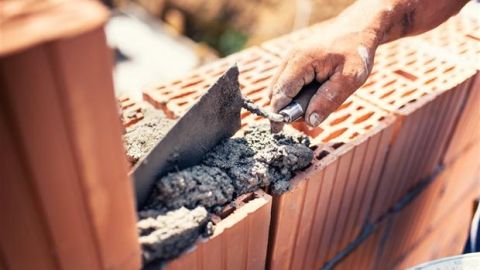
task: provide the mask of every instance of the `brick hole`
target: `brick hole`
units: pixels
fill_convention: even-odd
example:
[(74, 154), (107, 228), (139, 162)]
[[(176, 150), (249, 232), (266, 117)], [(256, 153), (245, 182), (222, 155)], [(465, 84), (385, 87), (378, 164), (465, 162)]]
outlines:
[(337, 118), (332, 120), (329, 124), (329, 125), (334, 126), (339, 124), (347, 120), (351, 115), (349, 112), (348, 114), (347, 114), (343, 116), (337, 117)]
[(324, 129), (321, 127), (317, 127), (313, 128), (306, 125), (305, 122), (299, 121), (292, 123), (292, 127), (310, 137), (311, 138), (315, 138), (324, 132)]
[(472, 34), (468, 34), (464, 36), (468, 37), (466, 38), (472, 39), (476, 41), (480, 41), (480, 37), (475, 36)]
[(431, 68), (426, 70), (425, 72), (426, 74), (431, 73), (436, 70), (436, 67), (435, 66)]
[(401, 98), (406, 97), (417, 91), (417, 89), (413, 89), (413, 90), (408, 91), (402, 94), (401, 97), (403, 97)]
[(262, 77), (258, 79), (253, 81), (252, 84), (257, 84), (265, 81), (270, 79), (271, 77), (269, 74), (268, 76)]
[(385, 116), (382, 116), (377, 119), (379, 120), (377, 121), (382, 122), (386, 119)]
[(362, 122), (366, 121), (372, 117), (374, 113), (375, 112), (369, 112), (365, 114), (356, 118), (356, 120), (352, 123), (357, 124), (358, 124)]
[(386, 68), (390, 67), (398, 63), (397, 61), (392, 61), (390, 62), (389, 62), (383, 67)]
[(253, 193), (248, 193), (238, 197), (234, 202), (227, 205), (223, 208), (221, 212), (216, 215), (221, 218), (219, 219), (224, 219), (230, 215), (237, 209), (256, 198), (255, 194)]
[(188, 101), (182, 101), (184, 102), (180, 102), (179, 101), (178, 106), (180, 106), (180, 107), (185, 105), (189, 103)]
[(265, 68), (259, 71), (259, 73), (263, 73), (271, 70), (277, 67), (275, 66), (277, 65), (272, 65), (268, 66)]
[(257, 55), (249, 59), (242, 63), (245, 65), (253, 63), (259, 60), (260, 58), (261, 57)]
[[(435, 58), (430, 58), (426, 61), (425, 62), (424, 64), (427, 65), (433, 62), (434, 62)], [(445, 63), (443, 60), (442, 63)]]
[(336, 138), (340, 136), (347, 131), (348, 128), (345, 127), (337, 130), (331, 133), (325, 138), (322, 141), (326, 143), (327, 143)]
[(226, 70), (222, 69), (220, 70), (215, 72), (211, 74), (212, 75), (210, 76), (217, 77), (223, 74), (225, 71)]
[(413, 50), (406, 54), (407, 58), (409, 56), (412, 56), (416, 54), (416, 51)]
[(255, 68), (255, 66), (253, 66), (249, 67), (244, 69), (243, 68), (241, 72), (243, 73), (247, 73), (254, 70)]
[(398, 80), (395, 79), (393, 79), (387, 82), (380, 87), (385, 88), (393, 84)]
[(255, 97), (252, 101), (255, 103), (256, 103), (261, 100), (262, 100), (262, 97), (257, 97), (256, 99)]
[(455, 68), (455, 66), (451, 66), (449, 67), (442, 72), (444, 73), (448, 73), (454, 70)]
[(357, 137), (359, 134), (358, 132), (354, 132), (349, 138), (351, 140)]
[(322, 150), (316, 157), (317, 160), (321, 160), (330, 154), (330, 152), (326, 150)]
[(430, 84), (437, 80), (437, 77), (434, 77), (430, 79), (425, 82), (426, 85)]
[(375, 80), (371, 80), (371, 81), (366, 83), (366, 84), (363, 85), (364, 88), (368, 87), (376, 83), (376, 81)]
[(352, 101), (347, 101), (349, 102), (346, 102), (339, 106), (336, 111), (339, 111), (344, 109), (348, 107), (352, 104)]
[(173, 99), (177, 99), (191, 95), (197, 92), (198, 91), (192, 90), (193, 91), (188, 91), (174, 96), (170, 98), (173, 100)]
[(336, 150), (337, 149), (344, 145), (346, 143), (342, 142), (338, 142), (334, 143), (331, 147)]
[(394, 73), (403, 77), (411, 81), (415, 81), (419, 78), (418, 77), (410, 73), (400, 69), (396, 70), (395, 69)]
[(174, 81), (170, 84), (175, 85), (176, 85), (182, 82), (181, 80), (177, 80), (175, 81)]
[(364, 110), (364, 107), (360, 105), (358, 105), (356, 109), (358, 111), (362, 110), (363, 108)]
[(250, 112), (249, 111), (245, 111), (241, 113), (241, 119), (243, 119), (250, 115)]
[(410, 61), (405, 64), (405, 65), (409, 66), (417, 62), (416, 61), (415, 59), (414, 59)]
[(390, 90), (392, 91), (389, 91), (381, 96), (380, 95), (380, 99), (383, 99), (389, 96), (395, 92), (395, 90)]
[(247, 92), (246, 93), (247, 96), (249, 96), (257, 93), (264, 90), (266, 88), (265, 86), (261, 86), (261, 87), (256, 88)]
[(371, 129), (373, 127), (374, 126), (370, 124), (370, 125), (365, 126), (364, 129), (367, 130)]

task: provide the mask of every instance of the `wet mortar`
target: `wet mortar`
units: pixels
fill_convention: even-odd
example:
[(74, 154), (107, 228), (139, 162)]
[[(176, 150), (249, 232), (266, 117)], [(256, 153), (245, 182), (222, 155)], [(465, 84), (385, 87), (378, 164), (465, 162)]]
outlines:
[(175, 121), (167, 118), (162, 111), (147, 107), (143, 109), (144, 119), (135, 124), (134, 127), (127, 130), (123, 138), (127, 157), (131, 164), (134, 165), (152, 149), (160, 139), (164, 137), (170, 128), (174, 125)]
[[(269, 188), (272, 193), (280, 194), (290, 189), (290, 180), (296, 171), (308, 167), (313, 157), (313, 152), (309, 147), (309, 138), (301, 134), (284, 132), (272, 135), (269, 125), (254, 126), (244, 132), (244, 137), (226, 139), (213, 148), (198, 165), (165, 175), (158, 180), (146, 205), (139, 213), (137, 226), (140, 236), (143, 260), (146, 265), (157, 264), (176, 257), (193, 245), (196, 240), (210, 228), (208, 213), (218, 213), (240, 195), (258, 190), (260, 188)], [(173, 123), (171, 120), (166, 121), (163, 115), (152, 110), (145, 112), (145, 119), (136, 124), (135, 128), (125, 133), (124, 140), (129, 158), (137, 161), (146, 154), (166, 133)]]

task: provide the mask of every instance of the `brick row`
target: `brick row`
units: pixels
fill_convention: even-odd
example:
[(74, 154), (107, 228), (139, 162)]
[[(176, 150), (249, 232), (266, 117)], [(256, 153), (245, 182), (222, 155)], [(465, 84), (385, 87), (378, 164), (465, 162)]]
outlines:
[(421, 239), (419, 243), (412, 247), (409, 253), (404, 256), (392, 266), (388, 269), (404, 269), (433, 260), (461, 254), (463, 250), (467, 236), (468, 230), (470, 226), (473, 213), (472, 210), (473, 205), (472, 201), (462, 200), (455, 207), (451, 209), (446, 217), (430, 232)]
[(471, 66), (461, 64), (459, 59), (448, 57), (442, 57), (437, 54), (430, 53), (426, 47), (415, 46), (415, 38), (396, 42), (380, 47), (377, 53), (377, 59), (371, 76), (367, 81), (355, 94), (365, 99), (397, 116), (396, 130), (385, 165), (382, 175), (377, 198), (372, 211), (372, 219), (376, 220), (396, 201), (423, 178), (429, 175), (440, 162), (443, 153), (448, 144), (449, 140), (462, 109), (462, 105), (466, 99), (470, 84), (475, 71)]
[(120, 109), (119, 107), (120, 112), (122, 125), (123, 125), (125, 129), (127, 129), (144, 118), (144, 116), (142, 108), (140, 104), (127, 95), (122, 95), (118, 97), (117, 98), (117, 104), (118, 102)]
[[(338, 251), (342, 249), (358, 235), (366, 220), (369, 207), (375, 191), (392, 132), (391, 117), (357, 98), (351, 97), (345, 102), (346, 106), (333, 113), (327, 120), (318, 127), (312, 130), (304, 131), (311, 136), (319, 147), (316, 151), (316, 160), (310, 168), (296, 176), (293, 180), (293, 190), (278, 196), (274, 196), (274, 203), (268, 265), (268, 269), (317, 269), (321, 266)], [(344, 119), (342, 109), (349, 111), (353, 119), (361, 119), (368, 122), (366, 126), (361, 120), (348, 121), (348, 133), (355, 136), (332, 136), (330, 130), (338, 132), (335, 119)], [(372, 115), (367, 121), (364, 115)]]
[[(480, 154), (480, 144), (478, 144), (449, 166), (443, 170), (429, 186), (409, 205), (395, 216), (390, 238), (388, 242), (389, 244), (385, 247), (386, 253), (382, 258), (383, 267), (390, 269), (393, 267), (393, 263), (406, 256), (408, 256), (414, 246), (417, 245), (421, 238), (446, 222), (453, 210), (466, 203), (472, 206), (475, 198), (480, 195), (480, 191), (479, 186), (480, 182), (480, 165), (477, 161), (477, 158)], [(445, 232), (451, 235), (458, 233), (464, 233), (463, 227), (457, 227), (453, 226), (450, 232)], [(466, 216), (466, 220), (471, 220), (472, 214)]]
[(194, 248), (186, 252), (176, 259), (166, 264), (165, 269), (170, 270), (181, 270), (185, 269), (194, 270), (237, 269), (264, 269), (265, 265), (269, 230), (272, 201), (272, 197), (260, 190), (246, 197), (244, 195), (244, 201), (237, 201), (236, 206), (233, 212), (222, 218), (213, 218), (216, 220), (214, 234), (206, 239), (199, 240)]
[[(239, 81), (242, 94), (250, 99), (259, 106), (264, 107), (269, 104), (268, 91), (268, 87), (271, 80), (279, 63), (279, 58), (273, 55), (269, 54), (257, 47), (253, 47), (200, 68), (192, 72), (183, 78), (169, 83), (156, 86), (144, 91), (143, 98), (155, 107), (164, 111), (166, 115), (172, 118), (176, 118), (185, 113), (188, 109), (218, 78), (222, 74), (232, 65), (237, 64), (240, 70)], [(251, 114), (246, 111), (242, 111), (242, 119), (246, 118)], [(256, 117), (251, 117), (251, 121), (255, 121)], [(243, 121), (245, 124), (250, 122)]]
[[(1, 189), (2, 224), (1, 237), (2, 254), (1, 265), (9, 269), (133, 269), (141, 267), (140, 254), (135, 223), (134, 197), (121, 140), (121, 127), (111, 79), (111, 54), (106, 45), (102, 22), (94, 26), (87, 27), (80, 33), (71, 33), (66, 37), (3, 56), (0, 60), (0, 122), (2, 145), (7, 152), (2, 156)], [(81, 2), (77, 8), (90, 16), (106, 11), (97, 3), (88, 1), (86, 10)]]

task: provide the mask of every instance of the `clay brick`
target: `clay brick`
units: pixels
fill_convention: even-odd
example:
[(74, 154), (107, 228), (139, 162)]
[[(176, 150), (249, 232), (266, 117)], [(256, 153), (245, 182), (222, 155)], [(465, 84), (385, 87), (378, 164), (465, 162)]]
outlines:
[[(111, 54), (107, 47), (102, 27), (98, 25), (95, 29), (81, 34), (76, 34), (3, 57), (0, 61), (0, 72), (2, 120), (13, 143), (10, 150), (16, 153), (8, 163), (21, 172), (5, 178), (10, 189), (1, 191), (23, 198), (26, 204), (15, 210), (9, 206), (10, 216), (22, 209), (26, 212), (7, 220), (11, 242), (4, 245), (2, 236), (2, 246), (8, 246), (10, 251), (20, 248), (26, 248), (16, 255), (9, 252), (5, 259), (6, 265), (11, 266), (34, 264), (33, 269), (54, 264), (51, 268), (74, 269), (132, 269), (140, 267), (140, 255), (135, 226), (136, 219), (132, 186), (127, 174), (128, 168), (121, 141), (121, 127), (111, 79)], [(34, 230), (28, 224), (22, 225), (23, 214), (31, 214), (28, 223), (39, 228)], [(14, 200), (8, 195), (2, 197), (2, 205), (10, 205), (13, 201), (3, 204), (3, 199)], [(47, 250), (47, 254), (39, 254), (39, 249)], [(29, 231), (15, 231), (23, 228)]]
[(444, 154), (443, 161), (444, 163), (449, 164), (465, 151), (469, 147), (473, 144), (480, 142), (480, 73), (478, 73), (475, 78), (470, 88), (466, 103), (460, 116), (457, 122), (457, 125), (447, 148)]
[(120, 107), (121, 117), (121, 121), (125, 129), (129, 128), (130, 127), (144, 118), (144, 116), (141, 105), (130, 97), (126, 95), (122, 95), (122, 96), (117, 97), (117, 101)]
[[(183, 78), (166, 84), (162, 84), (145, 90), (143, 94), (144, 99), (157, 108), (164, 110), (167, 116), (172, 118), (176, 118), (184, 113), (218, 78), (224, 72), (236, 62), (240, 71), (239, 80), (241, 93), (262, 107), (269, 105), (268, 88), (269, 84), (275, 72), (279, 62), (279, 58), (264, 51), (257, 47), (253, 47), (195, 70)], [(246, 111), (242, 111), (242, 119), (246, 118), (251, 114)]]
[(388, 229), (388, 220), (384, 220), (384, 221), (377, 225), (378, 226), (373, 233), (366, 238), (354, 251), (349, 254), (342, 260), (336, 265), (334, 269), (344, 270), (355, 269), (376, 269), (375, 267), (379, 257), (381, 257), (382, 253), (383, 246), (384, 236)]
[(400, 258), (400, 260), (392, 261), (389, 269), (404, 269), (432, 260), (461, 254), (465, 243), (468, 231), (473, 214), (472, 210), (473, 202), (472, 200), (462, 200), (464, 201), (455, 205), (442, 220), (437, 225), (432, 227), (434, 229), (424, 236), (414, 247), (410, 249), (408, 253)]
[[(403, 209), (395, 216), (393, 225), (390, 236), (385, 247), (387, 252), (383, 258), (383, 268), (387, 269), (391, 269), (393, 263), (410, 254), (413, 248), (428, 234), (435, 230), (439, 226), (443, 226), (443, 223), (457, 223), (450, 215), (453, 211), (462, 205), (473, 203), (474, 199), (480, 195), (479, 183), (480, 179), (480, 164), (478, 164), (477, 158), (480, 154), (480, 144), (468, 151), (460, 158), (443, 170), (429, 186), (418, 195), (408, 206)], [(463, 227), (456, 227), (452, 224), (451, 232), (444, 232), (450, 235), (457, 233), (464, 234)]]
[(475, 71), (471, 66), (461, 64), (459, 59), (448, 57), (443, 57), (435, 53), (428, 52), (428, 48), (420, 46), (414, 46), (416, 39), (412, 38), (398, 41), (381, 47), (377, 52), (375, 66), (371, 76), (364, 86), (357, 91), (356, 95), (369, 101), (388, 111), (397, 115), (397, 131), (392, 142), (391, 147), (382, 176), (381, 184), (372, 214), (372, 219), (377, 219), (402, 196), (420, 180), (429, 175), (439, 163), (453, 131), (463, 103), (466, 99), (471, 78)]
[[(392, 133), (391, 124), (393, 120), (384, 112), (355, 97), (350, 97), (345, 104), (316, 129), (295, 126), (312, 137), (314, 143), (319, 148), (315, 151), (317, 158), (312, 166), (292, 179), (294, 186), (292, 190), (279, 196), (274, 196), (274, 202), (269, 253), (269, 269), (318, 269), (347, 243), (350, 242), (366, 221), (369, 208), (378, 182), (378, 178)], [(349, 215), (354, 209), (359, 209), (355, 214)]]
[(480, 57), (480, 21), (476, 20), (473, 18), (461, 14), (451, 18), (446, 22), (435, 29), (424, 34), (418, 38), (434, 47), (438, 47), (443, 49), (450, 54), (462, 57), (464, 61), (469, 62), (474, 65), (480, 70), (480, 65), (479, 61)]
[(244, 203), (238, 203), (239, 207), (235, 209), (233, 213), (222, 219), (216, 224), (214, 234), (206, 239), (199, 240), (193, 249), (184, 253), (178, 258), (173, 260), (166, 265), (166, 270), (185, 269), (197, 270), (206, 269), (264, 269), (265, 266), (272, 201), (272, 197), (260, 190), (252, 194), (252, 198)]

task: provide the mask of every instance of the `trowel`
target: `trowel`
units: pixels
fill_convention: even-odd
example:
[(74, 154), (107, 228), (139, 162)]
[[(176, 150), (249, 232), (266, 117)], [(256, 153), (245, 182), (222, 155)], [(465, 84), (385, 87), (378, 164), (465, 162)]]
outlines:
[(156, 181), (160, 177), (169, 172), (183, 169), (197, 164), (210, 149), (224, 139), (233, 136), (240, 128), (241, 121), (240, 112), (242, 107), (273, 122), (283, 122), (288, 123), (297, 120), (305, 110), (309, 100), (314, 93), (313, 87), (303, 91), (286, 107), (277, 114), (264, 111), (242, 96), (240, 91), (238, 77), (239, 73), (238, 68), (235, 64), (225, 72), (207, 91), (176, 123), (154, 147), (150, 152), (135, 165), (133, 171), (138, 209), (142, 208)]
[(157, 179), (168, 172), (179, 170), (197, 164), (208, 151), (223, 139), (233, 136), (240, 128), (240, 111), (242, 107), (243, 101), (239, 86), (238, 78), (239, 72), (236, 65), (226, 71), (208, 90), (176, 123), (147, 155), (139, 161), (133, 169), (137, 201), (137, 207), (142, 208)]

